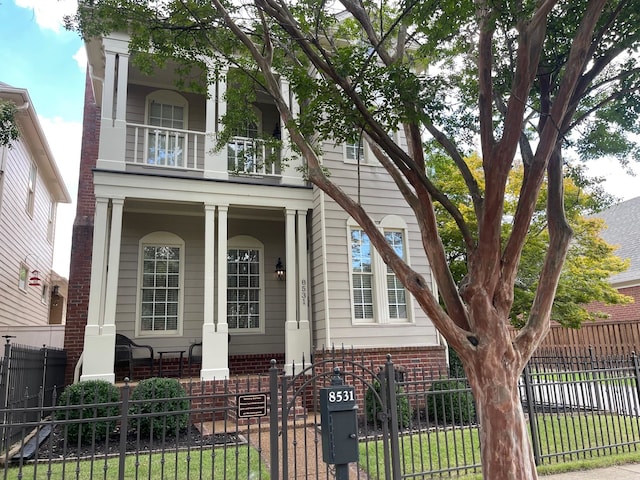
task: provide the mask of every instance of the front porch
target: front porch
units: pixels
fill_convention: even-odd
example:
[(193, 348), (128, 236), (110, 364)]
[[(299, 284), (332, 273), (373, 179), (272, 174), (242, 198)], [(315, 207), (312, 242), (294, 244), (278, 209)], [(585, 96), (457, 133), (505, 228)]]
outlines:
[[(254, 198), (239, 194), (226, 196), (227, 204), (206, 202), (132, 198), (126, 195), (128, 174), (108, 174), (110, 186), (96, 182), (97, 200), (88, 319), (84, 334), (84, 352), (75, 377), (80, 380), (103, 379), (114, 382), (129, 376), (136, 380), (159, 374), (161, 364), (163, 375), (180, 376), (180, 366), (184, 375), (204, 380), (222, 379), (237, 374), (264, 373), (273, 357), (289, 371), (292, 366), (310, 358), (311, 340), (308, 297), (307, 234), (307, 190), (296, 189), (290, 198), (280, 192), (289, 191), (278, 187), (279, 197), (264, 194), (260, 207), (241, 205), (242, 201), (254, 203), (258, 187), (252, 190)], [(130, 376), (128, 366), (115, 361), (116, 338), (122, 335), (138, 344), (151, 346), (151, 363), (136, 362)], [(195, 180), (174, 196), (194, 197), (193, 190), (204, 184)], [(196, 360), (189, 369), (189, 346), (198, 343), (202, 345)], [(144, 190), (144, 181), (157, 188), (152, 179), (136, 177), (137, 190)], [(125, 199), (100, 196), (103, 185), (112, 197), (122, 190)], [(287, 271), (276, 273), (278, 263)]]

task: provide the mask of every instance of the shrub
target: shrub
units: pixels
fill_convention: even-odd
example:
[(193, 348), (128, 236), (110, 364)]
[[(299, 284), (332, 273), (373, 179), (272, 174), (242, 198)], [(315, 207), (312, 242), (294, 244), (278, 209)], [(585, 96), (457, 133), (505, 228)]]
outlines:
[(452, 424), (468, 424), (474, 420), (476, 414), (473, 396), (465, 382), (454, 380), (440, 380), (434, 382), (427, 397), (427, 408), (426, 406), (427, 417), (433, 422)]
[(462, 362), (460, 358), (455, 350), (451, 348), (448, 349), (449, 359), (449, 377), (454, 378), (466, 378), (466, 374), (463, 367)]
[(140, 381), (133, 391), (131, 398), (132, 402), (130, 414), (138, 416), (132, 423), (142, 435), (151, 435), (157, 439), (165, 435), (174, 435), (181, 429), (187, 427), (189, 403), (183, 388), (177, 379), (165, 378), (150, 378)]
[(87, 419), (87, 422), (70, 423), (66, 426), (68, 439), (73, 442), (77, 442), (80, 437), (82, 443), (94, 440), (104, 440), (112, 430), (116, 423), (115, 420), (96, 421), (91, 419), (119, 416), (119, 409), (120, 391), (115, 385), (103, 380), (90, 380), (76, 383), (65, 388), (58, 401), (58, 406), (66, 408), (56, 410), (54, 416), (56, 420), (68, 420)]
[[(376, 416), (382, 411), (382, 407), (378, 397), (381, 391), (381, 384), (379, 380), (375, 380), (371, 386), (367, 390), (365, 397), (365, 406), (367, 421), (371, 423), (379, 423), (380, 419)], [(397, 422), (400, 429), (408, 426), (412, 415), (412, 409), (407, 396), (403, 394), (403, 388), (396, 384)], [(374, 390), (377, 395), (374, 395)]]

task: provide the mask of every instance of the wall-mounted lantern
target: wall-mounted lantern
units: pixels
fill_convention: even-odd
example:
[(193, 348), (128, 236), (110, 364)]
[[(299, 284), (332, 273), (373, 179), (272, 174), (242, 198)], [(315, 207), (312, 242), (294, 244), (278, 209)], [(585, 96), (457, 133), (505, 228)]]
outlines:
[(281, 261), (281, 258), (278, 258), (275, 271), (277, 279), (281, 281), (285, 279), (285, 276), (286, 272), (284, 267)]

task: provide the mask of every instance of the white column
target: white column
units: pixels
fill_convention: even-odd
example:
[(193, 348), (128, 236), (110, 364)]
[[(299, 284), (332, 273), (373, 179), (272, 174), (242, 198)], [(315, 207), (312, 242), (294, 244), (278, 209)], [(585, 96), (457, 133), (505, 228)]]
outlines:
[(89, 380), (100, 379), (114, 382), (115, 314), (119, 268), (122, 221), (123, 213), (123, 199), (116, 199), (112, 200), (111, 221), (111, 227), (107, 229), (109, 200), (102, 198), (96, 200), (96, 213), (94, 219), (94, 230), (92, 262), (91, 287), (89, 301), (88, 323), (85, 332), (83, 363), (81, 380)]
[(125, 170), (126, 136), (126, 103), (128, 76), (128, 64), (127, 43), (114, 40), (105, 40), (105, 76), (102, 97), (102, 103), (100, 131), (100, 141), (97, 167), (115, 170)]
[(116, 107), (115, 120), (116, 128), (120, 123), (122, 127), (126, 127), (126, 108), (127, 96), (128, 74), (128, 65), (129, 55), (124, 53), (119, 53), (117, 58), (118, 62), (117, 73)]
[[(203, 327), (203, 338), (201, 379), (206, 380), (220, 379), (229, 377), (228, 360), (228, 328), (226, 312), (226, 280), (227, 264), (226, 260), (227, 252), (227, 218), (228, 206), (218, 206), (218, 257), (217, 294), (218, 298), (217, 315), (217, 323), (209, 322), (206, 318)], [(215, 245), (213, 231), (209, 236), (205, 226), (205, 250), (210, 251), (211, 259), (207, 262), (207, 253), (205, 253), (205, 262), (211, 264), (213, 260)], [(213, 267), (211, 273), (211, 291), (205, 291), (205, 297), (211, 296), (211, 316), (214, 308), (213, 301)], [(215, 220), (209, 217), (213, 214), (209, 213), (205, 215), (207, 223)], [(205, 289), (208, 283), (205, 278)], [(208, 268), (205, 264), (205, 273)]]
[[(306, 233), (304, 239), (302, 235), (307, 229), (298, 224), (298, 235), (296, 239), (296, 221), (297, 213), (293, 210), (287, 210), (285, 224), (286, 250), (286, 310), (285, 333), (285, 374), (292, 375), (295, 366), (295, 372), (300, 372), (303, 358), (307, 364), (310, 360), (310, 340), (308, 314), (302, 313), (304, 309), (300, 303), (302, 279), (307, 283), (306, 274)], [(304, 261), (305, 266), (301, 269), (301, 265)]]
[(204, 177), (207, 178), (228, 179), (227, 154), (226, 148), (215, 151), (218, 135), (221, 128), (220, 119), (226, 112), (226, 100), (224, 96), (226, 91), (226, 69), (217, 74), (219, 75), (208, 85), (208, 96), (206, 102), (206, 111), (205, 130), (206, 132), (204, 149), (205, 153)]

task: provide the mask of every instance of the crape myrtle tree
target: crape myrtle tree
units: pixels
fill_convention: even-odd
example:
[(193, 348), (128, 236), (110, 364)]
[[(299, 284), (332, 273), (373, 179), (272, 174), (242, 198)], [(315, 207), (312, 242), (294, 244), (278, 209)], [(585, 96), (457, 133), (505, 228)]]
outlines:
[[(304, 158), (307, 179), (338, 203), (364, 229), (377, 251), (460, 356), (475, 396), (480, 424), (483, 474), (486, 479), (533, 479), (537, 476), (516, 385), (522, 369), (548, 330), (554, 297), (572, 235), (563, 206), (563, 152), (569, 145), (589, 160), (607, 154), (632, 160), (632, 132), (638, 131), (638, 109), (640, 4), (635, 0), (407, 1), (391, 2), (298, 0), (161, 0), (150, 2), (134, 0), (95, 0), (82, 3), (69, 24), (87, 38), (117, 30), (130, 32), (132, 51), (142, 67), (171, 58), (186, 65), (201, 64), (212, 77), (226, 65), (240, 69), (272, 97), (298, 155)], [(424, 248), (438, 286), (438, 299), (420, 272), (414, 270), (396, 255), (363, 207), (338, 187), (321, 163), (321, 141), (352, 142), (363, 137), (416, 216)], [(514, 338), (509, 326), (519, 262), (544, 184), (548, 243), (521, 329)], [(425, 165), (425, 142), (450, 156), (465, 184), (472, 208), (472, 221), (437, 187)], [(457, 226), (465, 249), (466, 275), (456, 282), (449, 268), (434, 210), (436, 204), (445, 209)], [(515, 200), (507, 196), (506, 183), (516, 157), (521, 158), (524, 176)], [(484, 188), (480, 188), (465, 159), (475, 149), (482, 160)], [(300, 105), (294, 111), (278, 86), (286, 78)], [(236, 128), (237, 114), (224, 117), (227, 129)], [(397, 144), (395, 131), (403, 131), (406, 149)], [(505, 216), (506, 201), (516, 202), (512, 215)]]

